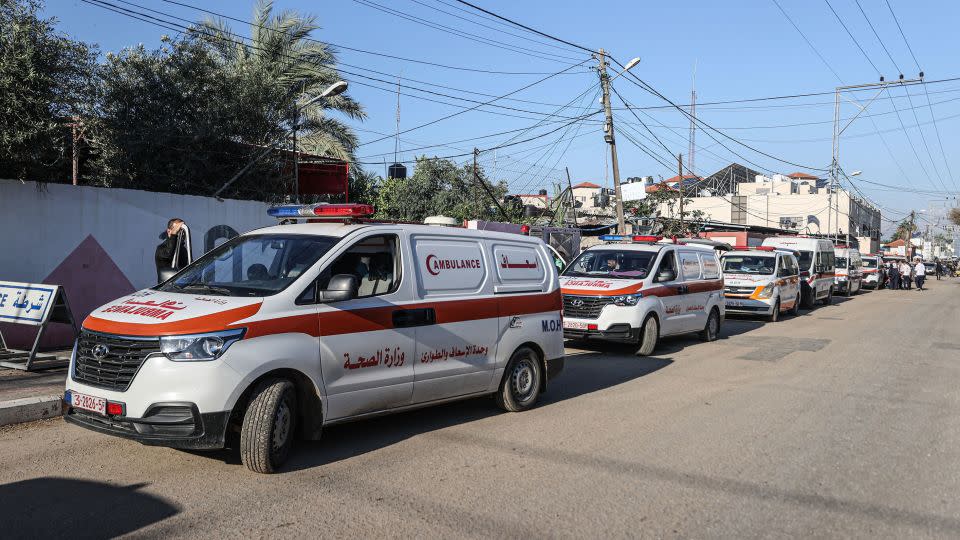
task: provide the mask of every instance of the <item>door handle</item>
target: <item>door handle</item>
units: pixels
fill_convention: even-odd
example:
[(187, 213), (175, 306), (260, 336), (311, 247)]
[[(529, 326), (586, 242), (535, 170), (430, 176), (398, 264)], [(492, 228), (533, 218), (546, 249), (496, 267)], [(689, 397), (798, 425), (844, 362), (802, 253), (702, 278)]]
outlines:
[(677, 285), (677, 290), (679, 294), (686, 294), (688, 291), (688, 287), (685, 285)]
[(394, 328), (404, 328), (431, 325), (436, 323), (436, 317), (434, 308), (419, 308), (415, 309), (401, 309), (392, 311), (392, 320)]

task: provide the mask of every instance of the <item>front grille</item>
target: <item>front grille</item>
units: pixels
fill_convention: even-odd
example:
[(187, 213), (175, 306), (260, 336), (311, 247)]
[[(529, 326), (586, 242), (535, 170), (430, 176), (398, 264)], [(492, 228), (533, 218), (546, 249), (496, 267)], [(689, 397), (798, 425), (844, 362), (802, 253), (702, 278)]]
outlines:
[(725, 294), (748, 295), (753, 294), (757, 287), (749, 286), (744, 287), (732, 286), (727, 286), (723, 289)]
[[(73, 380), (101, 388), (125, 392), (147, 356), (160, 351), (158, 338), (137, 338), (96, 333), (83, 330), (80, 335), (77, 348)], [(104, 357), (99, 359), (94, 357), (93, 350), (100, 345), (106, 346), (108, 351)]]
[[(605, 306), (613, 303), (613, 297), (607, 297), (585, 296), (563, 295), (563, 302), (564, 316), (573, 318), (592, 319), (598, 318), (602, 310)], [(573, 305), (578, 303), (581, 305)]]

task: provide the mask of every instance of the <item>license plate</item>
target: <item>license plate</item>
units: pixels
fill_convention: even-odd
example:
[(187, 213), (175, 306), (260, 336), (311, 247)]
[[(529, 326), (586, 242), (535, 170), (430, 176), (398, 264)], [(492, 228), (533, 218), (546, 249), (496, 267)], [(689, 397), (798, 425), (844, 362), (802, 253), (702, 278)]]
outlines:
[(564, 320), (563, 323), (563, 327), (566, 329), (582, 330), (586, 330), (588, 327), (587, 323), (580, 322), (574, 321), (568, 321)]
[(107, 400), (106, 399), (75, 392), (71, 392), (71, 403), (74, 407), (97, 413), (105, 416)]
[(730, 299), (726, 300), (726, 305), (729, 306), (735, 307), (739, 307), (744, 305), (742, 301), (734, 300), (728, 300)]

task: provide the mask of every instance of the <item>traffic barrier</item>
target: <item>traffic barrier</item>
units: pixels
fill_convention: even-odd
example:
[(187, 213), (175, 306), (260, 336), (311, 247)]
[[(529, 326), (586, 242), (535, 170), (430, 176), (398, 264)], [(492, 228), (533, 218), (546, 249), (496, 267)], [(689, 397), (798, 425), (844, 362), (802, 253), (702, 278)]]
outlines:
[(0, 334), (0, 367), (32, 371), (64, 367), (69, 363), (69, 359), (53, 355), (45, 355), (37, 354), (41, 338), (49, 323), (71, 324), (75, 339), (78, 332), (77, 324), (67, 302), (66, 296), (62, 287), (58, 285), (38, 284), (0, 281), (0, 321), (39, 327), (34, 343), (30, 350), (9, 349), (1, 331)]

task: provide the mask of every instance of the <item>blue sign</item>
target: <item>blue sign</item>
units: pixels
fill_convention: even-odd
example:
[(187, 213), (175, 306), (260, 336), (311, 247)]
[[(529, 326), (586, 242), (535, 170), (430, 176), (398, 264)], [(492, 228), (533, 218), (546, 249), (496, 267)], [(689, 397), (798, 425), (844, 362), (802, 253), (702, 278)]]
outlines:
[(18, 323), (38, 325), (42, 324), (47, 318), (55, 300), (57, 289), (54, 285), (7, 282), (0, 281), (0, 321)]

